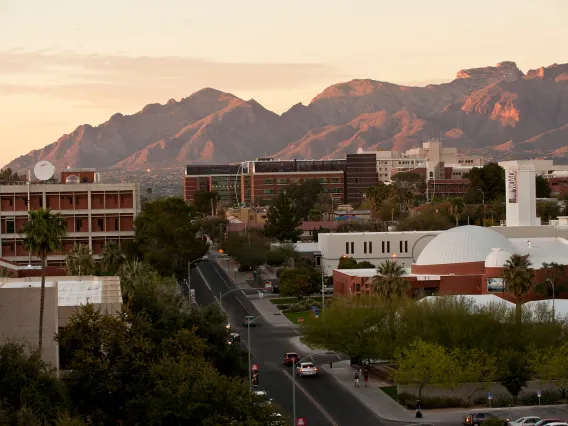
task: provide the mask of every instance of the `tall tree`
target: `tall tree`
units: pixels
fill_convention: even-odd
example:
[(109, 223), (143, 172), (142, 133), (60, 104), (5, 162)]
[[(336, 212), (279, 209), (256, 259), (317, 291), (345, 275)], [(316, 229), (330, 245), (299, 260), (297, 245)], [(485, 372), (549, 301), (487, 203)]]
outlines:
[(339, 260), (338, 265), (338, 269), (355, 269), (356, 265), (357, 265), (357, 261), (355, 258), (344, 255)]
[(76, 244), (68, 253), (65, 260), (68, 275), (76, 276), (91, 275), (95, 272), (95, 262), (92, 254), (88, 246), (81, 244)]
[(451, 207), (450, 209), (453, 216), (455, 217), (456, 227), (459, 226), (459, 219), (462, 214), (463, 214), (465, 207), (464, 201), (463, 198), (457, 197), (451, 199)]
[(522, 309), (523, 297), (532, 289), (535, 275), (528, 257), (518, 254), (514, 254), (506, 261), (505, 268), (502, 273), (502, 276), (506, 290), (514, 295), (516, 306), (515, 318), (517, 326), (520, 328), (522, 316)]
[(101, 253), (100, 268), (101, 273), (108, 276), (112, 276), (117, 275), (120, 268), (124, 262), (125, 258), (124, 254), (119, 246), (113, 241), (110, 241), (105, 244)]
[(376, 186), (367, 188), (364, 195), (365, 203), (371, 211), (371, 215), (373, 219), (380, 219), (382, 215), (382, 207), (383, 202), (389, 197), (393, 188), (381, 182)]
[(63, 245), (61, 240), (67, 233), (67, 228), (64, 220), (60, 215), (51, 213), (49, 209), (30, 210), (29, 221), (24, 224), (18, 233), (26, 235), (23, 242), (25, 249), (39, 257), (41, 261), (41, 286), (40, 301), (38, 350), (41, 352), (43, 343), (43, 328), (45, 297), (45, 284), (47, 260), (48, 254), (61, 249)]
[(486, 203), (494, 200), (503, 198), (505, 193), (505, 170), (497, 163), (491, 162), (480, 168), (476, 167), (472, 168), (465, 177), (470, 180), (469, 187), (466, 196), (468, 203), (481, 203), (484, 197)]
[(542, 176), (538, 175), (535, 179), (536, 191), (536, 197), (539, 198), (550, 198), (551, 194), (551, 189), (549, 185), (547, 180)]
[(386, 260), (377, 267), (377, 275), (373, 278), (372, 283), (374, 289), (376, 293), (390, 304), (391, 304), (393, 300), (403, 297), (410, 287), (409, 283), (403, 276), (405, 275), (405, 271), (403, 267), (395, 261), (390, 260)]
[(308, 179), (300, 184), (291, 184), (287, 186), (285, 190), (295, 209), (295, 218), (298, 220), (307, 220), (309, 216), (310, 210), (314, 209), (316, 204), (320, 198), (320, 194), (324, 193), (324, 189), (321, 183), (314, 179)]
[(198, 190), (194, 193), (193, 202), (192, 204), (194, 205), (198, 213), (205, 216), (208, 216), (217, 211), (217, 206), (219, 202), (219, 194), (215, 191), (211, 191), (204, 189), (202, 190)]
[(169, 197), (154, 200), (146, 204), (135, 220), (135, 235), (133, 247), (138, 257), (153, 267), (164, 276), (171, 276), (175, 274), (179, 279), (187, 275), (187, 262), (192, 261), (204, 255), (207, 250), (207, 243), (198, 238), (196, 226), (190, 222), (189, 217), (190, 209), (181, 197)]
[(302, 220), (298, 218), (292, 200), (286, 191), (281, 191), (275, 198), (267, 213), (267, 220), (265, 224), (264, 230), (266, 237), (272, 237), (281, 242), (288, 241), (294, 242), (298, 241), (302, 231), (298, 229)]

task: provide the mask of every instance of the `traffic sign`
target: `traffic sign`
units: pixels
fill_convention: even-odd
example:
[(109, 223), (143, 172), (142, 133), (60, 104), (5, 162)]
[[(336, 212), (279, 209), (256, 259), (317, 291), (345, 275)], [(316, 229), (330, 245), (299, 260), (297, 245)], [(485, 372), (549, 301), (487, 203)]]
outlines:
[(537, 392), (537, 397), (540, 398), (541, 398), (541, 390), (537, 390), (536, 394)]
[(305, 418), (297, 418), (296, 421), (296, 426), (307, 426), (307, 424)]
[(492, 400), (492, 394), (490, 391), (488, 394), (488, 400)]
[(254, 371), (258, 371), (259, 369), (259, 368), (258, 364), (252, 364), (251, 366), (251, 370)]

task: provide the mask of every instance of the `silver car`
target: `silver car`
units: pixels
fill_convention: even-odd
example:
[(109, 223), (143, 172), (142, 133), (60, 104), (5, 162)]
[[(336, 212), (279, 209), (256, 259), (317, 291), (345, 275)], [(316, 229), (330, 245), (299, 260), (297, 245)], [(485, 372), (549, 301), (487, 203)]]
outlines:
[(300, 363), (296, 368), (296, 374), (300, 377), (313, 376), (317, 376), (318, 372), (318, 370), (313, 363), (309, 362), (305, 362), (307, 363)]

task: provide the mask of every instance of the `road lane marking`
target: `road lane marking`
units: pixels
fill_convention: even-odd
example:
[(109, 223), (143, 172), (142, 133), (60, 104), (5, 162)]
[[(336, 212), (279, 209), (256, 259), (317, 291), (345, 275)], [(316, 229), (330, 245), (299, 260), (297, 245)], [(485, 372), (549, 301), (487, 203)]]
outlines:
[(217, 263), (217, 267), (215, 265), (211, 264), (216, 273), (217, 273), (223, 282), (228, 288), (229, 290), (233, 290), (234, 289), (239, 287), (232, 287), (228, 284), (224, 278), (220, 273), (217, 268), (221, 266)]
[(201, 277), (205, 284), (207, 288), (211, 291), (213, 291), (212, 290), (208, 282), (203, 274), (199, 269), (199, 266), (198, 266), (195, 268)]
[(293, 378), (289, 372), (285, 370), (281, 370), (296, 386), (313, 404), (326, 418), (333, 426), (339, 426), (333, 419), (329, 413), (308, 393), (304, 387), (299, 384), (297, 380), (293, 380)]

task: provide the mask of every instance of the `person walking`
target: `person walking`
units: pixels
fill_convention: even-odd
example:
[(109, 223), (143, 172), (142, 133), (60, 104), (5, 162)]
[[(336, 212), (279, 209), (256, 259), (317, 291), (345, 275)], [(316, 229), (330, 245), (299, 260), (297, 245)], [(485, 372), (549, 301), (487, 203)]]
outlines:
[(359, 387), (359, 370), (355, 370), (353, 377), (354, 379), (354, 385), (355, 387)]
[(369, 372), (368, 369), (365, 369), (363, 373), (364, 381), (364, 386), (367, 387), (368, 383), (369, 376)]

